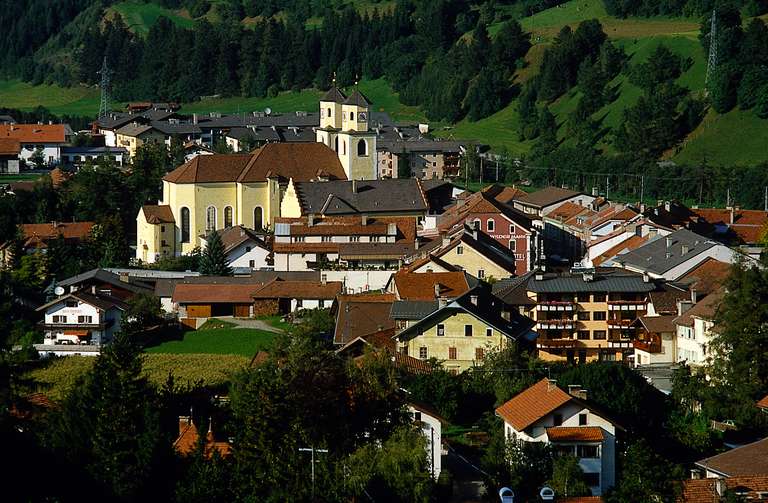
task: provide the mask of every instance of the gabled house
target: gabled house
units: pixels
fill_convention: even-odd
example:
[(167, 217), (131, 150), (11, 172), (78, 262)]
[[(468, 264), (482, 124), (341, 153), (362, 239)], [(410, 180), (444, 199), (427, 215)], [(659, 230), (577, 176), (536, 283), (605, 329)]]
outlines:
[(566, 202), (571, 202), (584, 207), (588, 207), (597, 197), (588, 195), (573, 190), (555, 187), (547, 187), (538, 191), (516, 198), (513, 203), (513, 207), (531, 216), (541, 218), (547, 215), (557, 207)]
[(683, 481), (680, 493), (676, 499), (676, 503), (721, 503), (728, 500), (735, 501), (764, 501), (768, 492), (768, 476), (764, 475), (753, 476), (749, 475), (723, 478), (690, 479)]
[(763, 412), (768, 413), (768, 395), (767, 395), (757, 402), (757, 407), (763, 411)]
[(536, 338), (537, 334), (532, 331), (533, 321), (526, 317), (513, 313), (502, 315), (503, 303), (492, 295), (489, 287), (481, 284), (471, 289), (462, 295), (451, 301), (443, 300), (438, 302), (438, 308), (420, 320), (397, 333), (395, 339), (399, 351), (424, 360), (434, 358), (442, 362), (446, 369), (456, 372), (465, 370), (484, 360), (486, 351), (499, 349), (508, 344), (530, 345)]
[(96, 268), (58, 282), (56, 286), (63, 288), (65, 293), (86, 292), (91, 294), (112, 297), (125, 301), (137, 294), (153, 294), (153, 288), (151, 284), (127, 273), (117, 274), (100, 268)]
[(80, 354), (95, 355), (99, 354), (101, 346), (111, 341), (115, 333), (120, 330), (122, 318), (127, 306), (122, 300), (102, 293), (90, 293), (83, 291), (76, 291), (60, 297), (38, 308), (37, 311), (44, 313), (44, 321), (39, 325), (44, 333), (44, 343), (34, 346), (41, 354), (58, 356), (72, 354)]
[(747, 476), (768, 476), (768, 437), (757, 441), (731, 449), (722, 453), (695, 462), (696, 467), (702, 471), (705, 478), (725, 478)]
[[(200, 434), (191, 416), (179, 416), (179, 431), (178, 436), (173, 445), (175, 451), (182, 456), (188, 456), (194, 453), (198, 448), (200, 441)], [(212, 423), (209, 419), (209, 427), (205, 437), (203, 448), (203, 454), (208, 460), (216, 453), (223, 458), (231, 455), (231, 446), (229, 442), (216, 440), (213, 433)]]
[(648, 274), (655, 278), (662, 278), (673, 281), (685, 275), (708, 258), (713, 258), (721, 262), (734, 263), (740, 255), (726, 246), (685, 229), (680, 229), (662, 238), (658, 237), (635, 249), (617, 257), (614, 262), (618, 265), (629, 270)]
[(342, 179), (330, 180), (319, 183), (309, 183), (295, 179), (288, 185), (280, 209), (282, 217), (296, 218), (312, 215), (323, 216), (409, 216), (421, 218), (428, 212), (428, 204), (419, 179), (352, 180), (348, 181)]
[[(267, 235), (258, 233), (241, 225), (239, 225), (216, 231), (220, 236), (224, 249), (224, 253), (229, 264), (234, 270), (242, 270), (246, 271), (264, 269), (272, 265), (272, 251)], [(208, 245), (204, 236), (200, 238), (204, 248)]]
[(343, 283), (336, 281), (327, 281), (323, 280), (319, 282), (284, 280), (278, 277), (274, 280), (265, 284), (250, 295), (254, 300), (254, 312), (256, 316), (263, 315), (286, 314), (303, 309), (318, 309), (330, 308), (335, 298), (343, 292)]
[[(345, 345), (358, 338), (364, 338), (372, 334), (395, 328), (395, 322), (390, 316), (391, 307), (396, 298), (395, 294), (381, 294), (366, 293), (353, 295), (338, 295), (331, 306), (331, 314), (335, 319), (333, 343), (337, 345)], [(392, 343), (392, 349), (395, 348), (390, 336), (387, 341)]]
[(442, 456), (442, 425), (447, 422), (434, 408), (422, 403), (411, 400), (409, 400), (406, 406), (409, 413), (412, 418), (415, 425), (419, 427), (427, 442), (426, 448), (427, 452), (430, 472), (433, 478), (437, 480), (440, 476), (442, 464), (441, 460)]
[[(453, 234), (455, 229), (460, 229), (465, 225), (484, 234), (497, 242), (499, 247), (505, 250), (515, 260), (515, 274), (523, 274), (529, 271), (536, 260), (536, 252), (538, 248), (538, 232), (534, 227), (530, 217), (518, 210), (497, 201), (492, 195), (498, 192), (485, 189), (464, 199), (457, 200), (456, 204), (445, 211), (437, 220), (437, 230), (442, 234)], [(493, 188), (498, 186), (489, 186)]]
[(637, 331), (633, 341), (635, 366), (654, 364), (669, 364), (677, 362), (677, 336), (675, 322), (676, 315), (667, 314), (658, 316), (640, 316), (632, 325)]
[(30, 163), (37, 150), (41, 152), (44, 164), (48, 166), (53, 166), (59, 163), (61, 158), (61, 148), (68, 144), (73, 134), (72, 130), (68, 124), (17, 124), (0, 124), (0, 138), (17, 140), (20, 145), (20, 151), (16, 153), (20, 159), (26, 163)]
[(135, 157), (138, 148), (147, 143), (164, 143), (166, 138), (165, 134), (150, 124), (144, 124), (136, 122), (131, 122), (115, 130), (115, 146), (124, 148), (128, 153), (129, 158)]
[[(497, 280), (517, 275), (518, 269), (517, 255), (511, 253), (509, 249), (502, 247), (498, 242), (477, 229), (470, 229), (465, 225), (458, 234), (451, 238), (443, 238), (441, 246), (434, 250), (428, 252), (429, 261), (420, 265), (419, 270), (440, 270), (440, 263), (432, 259), (437, 259), (459, 269), (467, 272), (480, 279), (488, 279), (492, 278)], [(527, 262), (531, 257), (527, 255), (525, 267), (531, 266)]]
[(275, 269), (279, 271), (302, 271), (326, 268), (356, 270), (396, 270), (410, 257), (414, 254), (417, 246), (416, 235), (416, 219), (412, 217), (382, 217), (354, 216), (320, 217), (310, 215), (304, 218), (276, 218), (275, 223), (275, 232), (273, 248)]
[(496, 409), (496, 415), (503, 420), (505, 437), (524, 442), (540, 442), (548, 444), (558, 453), (573, 455), (577, 458), (594, 496), (601, 495), (615, 485), (616, 436), (621, 427), (587, 401), (587, 392), (578, 386), (569, 386), (569, 393), (558, 387), (556, 381), (545, 378), (517, 395)]
[[(45, 253), (50, 243), (60, 238), (70, 244), (78, 243), (88, 238), (95, 225), (94, 222), (54, 222), (39, 224), (20, 224), (19, 228), (22, 236), (21, 252), (25, 254), (40, 252)], [(13, 247), (10, 241), (0, 245), (0, 258), (7, 267), (13, 259)]]

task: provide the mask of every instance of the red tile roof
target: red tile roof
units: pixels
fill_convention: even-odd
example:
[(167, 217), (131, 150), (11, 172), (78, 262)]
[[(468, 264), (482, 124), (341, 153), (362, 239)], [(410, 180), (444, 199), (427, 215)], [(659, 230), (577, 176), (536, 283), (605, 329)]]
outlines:
[(146, 221), (151, 224), (170, 223), (176, 223), (170, 205), (144, 205), (142, 208)]
[(459, 203), (447, 209), (440, 217), (438, 224), (439, 230), (444, 231), (455, 227), (463, 223), (470, 215), (481, 214), (500, 214), (521, 227), (526, 230), (530, 229), (532, 224), (530, 218), (520, 211), (500, 202), (492, 197), (489, 192), (482, 191), (473, 194), (463, 199), (463, 203)]
[(333, 299), (343, 291), (343, 283), (338, 281), (330, 281), (325, 283), (309, 281), (287, 280), (277, 278), (252, 291), (251, 297), (258, 299), (273, 299), (277, 298), (300, 299), (322, 299), (329, 300)]
[(714, 456), (696, 462), (696, 465), (700, 466), (708, 470), (714, 471), (730, 477), (757, 475), (768, 476), (768, 438), (763, 439), (740, 447), (735, 448)]
[(677, 503), (721, 503), (724, 497), (718, 493), (717, 484), (724, 485), (724, 489), (740, 494), (744, 498), (751, 500), (758, 500), (758, 492), (768, 492), (768, 476), (738, 476), (719, 479), (714, 478), (694, 479), (690, 479), (683, 481), (681, 494), (677, 497)]
[(694, 214), (702, 219), (707, 223), (713, 225), (724, 225), (728, 226), (738, 239), (739, 243), (752, 244), (759, 242), (768, 224), (768, 212), (759, 210), (754, 210), (707, 208), (699, 208), (691, 210)]
[(697, 303), (687, 311), (675, 319), (676, 324), (687, 326), (692, 326), (694, 317), (710, 321), (713, 320), (717, 310), (725, 294), (725, 290), (722, 288), (708, 295)]
[(404, 271), (399, 271), (392, 277), (400, 300), (433, 300), (436, 298), (435, 293), (435, 285), (439, 285), (440, 296), (450, 298), (454, 298), (459, 296), (469, 290), (470, 286), (467, 281), (465, 272), (434, 272), (416, 273)]
[(34, 224), (23, 224), (20, 226), (25, 239), (24, 247), (45, 247), (48, 241), (57, 239), (60, 234), (65, 240), (82, 240), (89, 236), (95, 224), (94, 222), (50, 222), (52, 223)]
[(603, 430), (599, 427), (579, 426), (581, 427), (552, 427), (546, 429), (547, 435), (551, 442), (600, 442), (604, 439)]
[(545, 378), (517, 395), (496, 409), (497, 415), (510, 424), (518, 431), (522, 431), (537, 421), (571, 400), (572, 398), (569, 394), (557, 387), (555, 383)]
[(0, 138), (12, 138), (16, 139), (22, 143), (66, 143), (66, 130), (64, 125), (60, 124), (48, 125), (50, 124), (15, 124), (11, 125), (5, 124), (0, 124)]
[(21, 149), (21, 145), (18, 139), (14, 138), (6, 138), (0, 137), (0, 155), (7, 156), (19, 156)]
[(730, 274), (731, 269), (731, 265), (717, 260), (713, 258), (707, 258), (695, 268), (677, 280), (677, 283), (681, 283), (686, 285), (701, 295), (707, 295), (722, 287)]
[(649, 238), (648, 234), (644, 237), (635, 235), (610, 248), (600, 255), (592, 260), (593, 266), (597, 267), (608, 260), (626, 251), (631, 251), (641, 246), (647, 242)]
[(224, 155), (217, 154), (213, 155), (199, 155), (186, 162), (165, 176), (163, 180), (174, 183), (195, 183), (218, 182), (234, 182), (247, 165), (251, 158), (249, 154), (228, 154)]
[[(192, 420), (188, 419), (185, 421), (180, 418), (179, 425), (179, 435), (174, 443), (174, 447), (177, 452), (183, 456), (186, 456), (194, 452), (198, 445), (199, 439), (199, 432)], [(225, 457), (231, 454), (231, 447), (229, 443), (216, 441), (210, 428), (206, 435), (206, 441), (204, 447), (204, 455), (208, 458), (213, 456), (214, 451), (218, 451), (219, 455)]]
[(52, 186), (55, 188), (60, 186), (72, 176), (72, 174), (64, 171), (57, 167), (50, 171), (49, 175), (51, 180)]
[(757, 402), (757, 405), (759, 408), (768, 409), (768, 395), (767, 395)]
[(514, 187), (504, 187), (499, 193), (494, 196), (496, 200), (502, 203), (507, 204), (524, 196), (528, 194), (522, 190), (518, 189)]
[(596, 212), (587, 207), (568, 201), (559, 206), (550, 212), (547, 216), (547, 218), (563, 221), (567, 221), (576, 216), (591, 216), (596, 215)]
[(394, 294), (360, 294), (356, 295), (338, 295), (333, 307), (336, 317), (334, 340), (334, 344), (346, 344), (358, 337), (363, 337), (377, 332), (395, 327), (395, 322), (390, 317), (391, 306), (396, 299)]
[(263, 285), (259, 283), (239, 284), (217, 283), (178, 283), (174, 288), (171, 302), (183, 304), (235, 303), (242, 304), (250, 304), (253, 302), (252, 293)]

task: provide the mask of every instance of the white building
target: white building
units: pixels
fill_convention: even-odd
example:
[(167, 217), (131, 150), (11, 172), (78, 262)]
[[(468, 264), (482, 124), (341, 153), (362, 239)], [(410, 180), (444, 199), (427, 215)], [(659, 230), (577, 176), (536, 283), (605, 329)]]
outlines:
[[(217, 231), (220, 235), (226, 257), (230, 267), (239, 270), (245, 269), (256, 270), (264, 269), (272, 265), (268, 259), (271, 253), (270, 248), (266, 241), (266, 236), (258, 233), (241, 225), (238, 225)], [(203, 248), (207, 247), (207, 242), (204, 236), (201, 236), (201, 243)]]
[(439, 478), (441, 471), (442, 444), (441, 427), (444, 421), (434, 409), (423, 404), (412, 402), (407, 403), (408, 411), (415, 423), (419, 426), (427, 441), (427, 446), (426, 446), (431, 475), (436, 480)]
[(44, 334), (44, 343), (35, 347), (40, 353), (50, 355), (88, 354), (97, 355), (102, 345), (111, 341), (115, 333), (120, 330), (122, 317), (127, 306), (124, 302), (112, 296), (75, 291), (54, 300), (36, 310), (44, 312), (44, 320), (41, 324)]
[(496, 409), (496, 413), (504, 422), (504, 432), (508, 438), (526, 442), (540, 442), (551, 444), (556, 453), (573, 455), (577, 458), (594, 497), (599, 496), (615, 485), (616, 443), (616, 431), (621, 428), (609, 419), (596, 412), (586, 401), (586, 392), (578, 387), (569, 387), (570, 394), (557, 387), (556, 381), (545, 378), (516, 396)]
[(57, 165), (61, 159), (61, 150), (69, 141), (73, 133), (69, 125), (63, 124), (0, 124), (0, 137), (16, 139), (20, 142), (20, 159), (29, 163), (31, 158), (39, 151), (42, 155), (43, 163), (49, 166)]
[(715, 313), (724, 295), (724, 291), (722, 289), (708, 295), (674, 320), (676, 327), (677, 361), (685, 361), (688, 365), (695, 366), (704, 365), (711, 355), (711, 350), (710, 346), (714, 335), (712, 331), (714, 324)]

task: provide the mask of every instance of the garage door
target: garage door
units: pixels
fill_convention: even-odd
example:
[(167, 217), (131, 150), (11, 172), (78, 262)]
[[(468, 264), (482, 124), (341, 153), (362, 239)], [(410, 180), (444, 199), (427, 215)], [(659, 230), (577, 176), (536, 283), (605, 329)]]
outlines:
[(211, 315), (211, 305), (187, 305), (187, 317), (197, 318), (210, 317)]
[(248, 304), (236, 304), (234, 307), (234, 316), (237, 317), (249, 317), (250, 315), (250, 305)]

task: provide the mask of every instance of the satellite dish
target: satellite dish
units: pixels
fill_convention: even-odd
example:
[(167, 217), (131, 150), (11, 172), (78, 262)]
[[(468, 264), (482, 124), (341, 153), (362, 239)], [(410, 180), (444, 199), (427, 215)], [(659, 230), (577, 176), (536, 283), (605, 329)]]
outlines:
[(55, 286), (54, 293), (58, 296), (60, 296), (64, 294), (65, 293), (65, 289), (63, 287), (59, 286), (57, 286), (56, 288)]
[(271, 108), (270, 107), (266, 107), (264, 111), (266, 115), (270, 115), (272, 112)]

